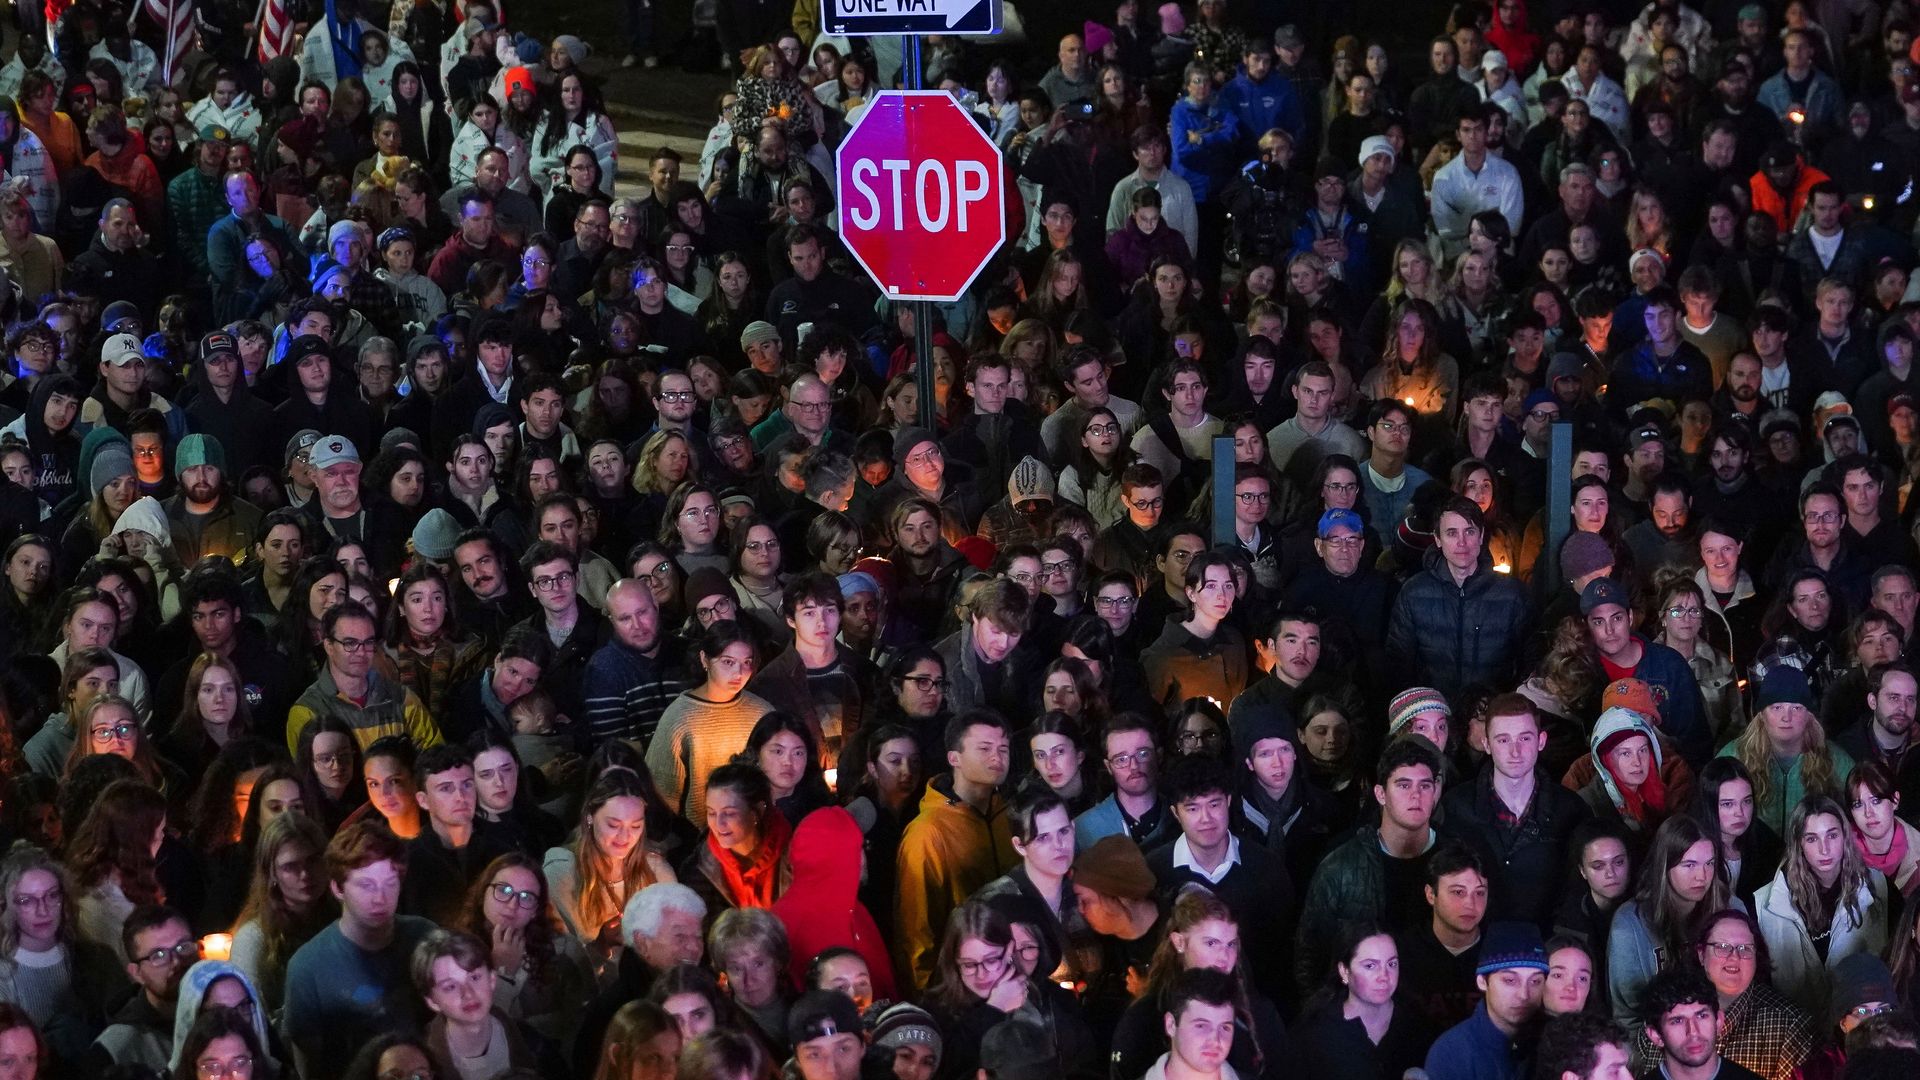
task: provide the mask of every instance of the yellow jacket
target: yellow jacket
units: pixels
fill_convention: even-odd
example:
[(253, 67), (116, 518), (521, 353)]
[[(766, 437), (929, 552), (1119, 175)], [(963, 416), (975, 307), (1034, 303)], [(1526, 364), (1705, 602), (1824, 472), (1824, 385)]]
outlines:
[(929, 782), (916, 817), (907, 826), (898, 852), (895, 936), (896, 970), (910, 978), (915, 991), (924, 991), (933, 977), (936, 957), (949, 915), (975, 892), (1012, 868), (1018, 861), (1012, 845), (1006, 802), (996, 793), (984, 815), (953, 795), (950, 775)]

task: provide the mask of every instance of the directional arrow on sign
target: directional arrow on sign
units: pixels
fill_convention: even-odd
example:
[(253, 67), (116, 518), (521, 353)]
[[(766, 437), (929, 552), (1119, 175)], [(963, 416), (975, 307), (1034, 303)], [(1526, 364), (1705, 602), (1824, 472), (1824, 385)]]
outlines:
[(822, 26), (828, 34), (852, 36), (916, 34), (992, 35), (1002, 30), (1001, 0), (822, 0)]

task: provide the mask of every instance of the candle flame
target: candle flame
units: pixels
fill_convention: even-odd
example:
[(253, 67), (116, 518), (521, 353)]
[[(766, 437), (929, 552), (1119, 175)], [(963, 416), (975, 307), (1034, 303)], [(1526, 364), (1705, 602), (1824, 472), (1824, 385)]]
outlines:
[(202, 955), (204, 959), (226, 961), (230, 959), (233, 938), (231, 934), (221, 933), (214, 933), (201, 938)]

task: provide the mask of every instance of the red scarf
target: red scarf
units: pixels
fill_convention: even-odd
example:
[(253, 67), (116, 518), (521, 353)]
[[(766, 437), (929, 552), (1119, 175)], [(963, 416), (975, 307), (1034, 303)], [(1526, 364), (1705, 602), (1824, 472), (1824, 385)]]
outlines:
[(770, 808), (763, 821), (760, 843), (751, 856), (742, 857), (721, 845), (714, 833), (708, 832), (706, 843), (725, 877), (729, 894), (736, 906), (744, 908), (770, 908), (777, 896), (780, 864), (791, 837), (791, 826), (777, 809)]
[(1892, 843), (1886, 854), (1877, 856), (1867, 849), (1865, 836), (1856, 829), (1853, 834), (1857, 846), (1867, 866), (1872, 869), (1880, 871), (1890, 881), (1894, 880), (1897, 871), (1906, 857), (1908, 841), (1905, 829), (1896, 821)]
[(1650, 768), (1647, 780), (1637, 790), (1625, 784), (1608, 764), (1607, 769), (1613, 780), (1615, 789), (1620, 793), (1624, 815), (1636, 824), (1649, 824), (1649, 813), (1656, 817), (1664, 818), (1666, 811), (1666, 794), (1663, 780), (1657, 768)]

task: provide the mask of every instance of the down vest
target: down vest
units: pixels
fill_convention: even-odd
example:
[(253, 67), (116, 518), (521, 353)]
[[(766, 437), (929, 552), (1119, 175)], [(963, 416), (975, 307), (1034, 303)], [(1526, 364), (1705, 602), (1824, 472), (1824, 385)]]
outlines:
[(1397, 598), (1389, 622), (1387, 648), (1388, 666), (1402, 686), (1429, 685), (1451, 698), (1473, 684), (1511, 685), (1530, 619), (1525, 588), (1509, 576), (1494, 572), (1489, 556), (1483, 550), (1477, 571), (1463, 584), (1456, 584), (1438, 549), (1427, 552), (1422, 570), (1406, 582)]

